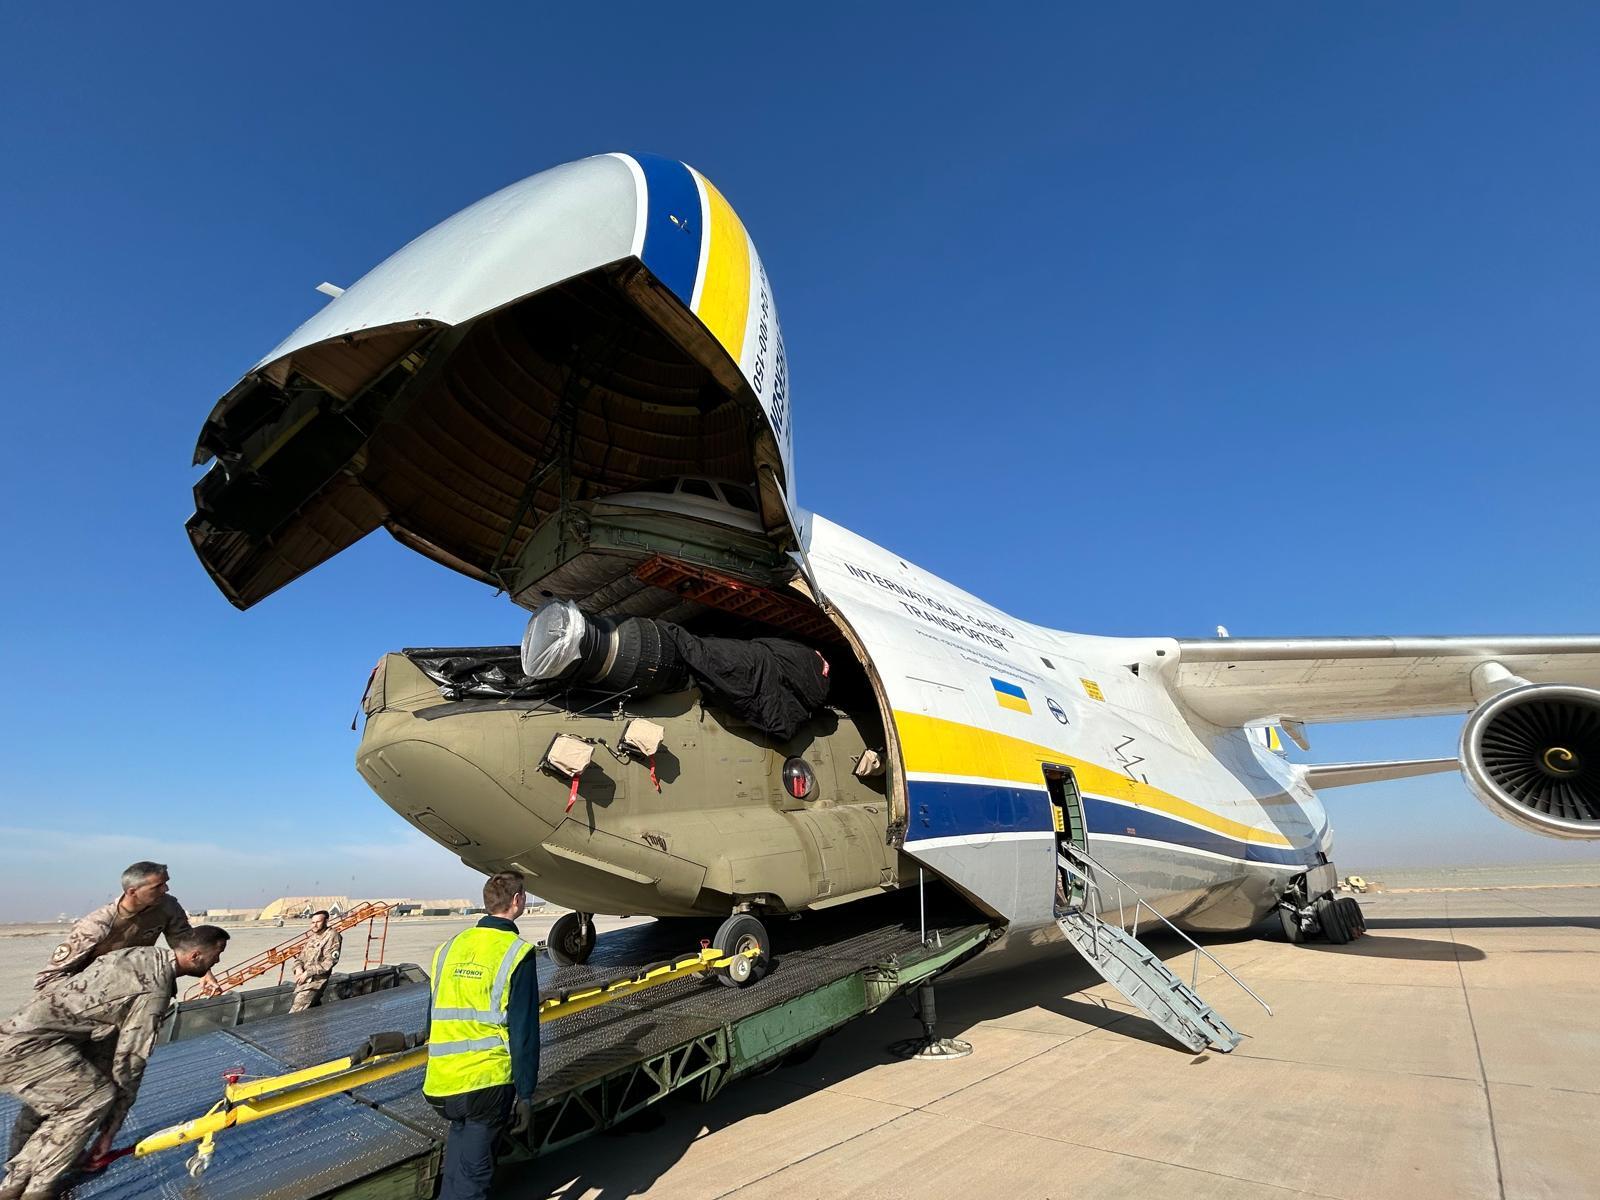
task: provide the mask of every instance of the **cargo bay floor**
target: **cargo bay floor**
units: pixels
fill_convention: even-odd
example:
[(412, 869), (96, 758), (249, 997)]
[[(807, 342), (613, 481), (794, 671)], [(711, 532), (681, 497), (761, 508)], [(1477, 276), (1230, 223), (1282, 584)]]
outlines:
[[(1004, 971), (948, 979), (939, 986), (940, 1032), (972, 1041), (972, 1057), (940, 1063), (898, 1062), (887, 1046), (917, 1031), (901, 998), (832, 1035), (809, 1060), (732, 1084), (707, 1105), (673, 1097), (650, 1112), (653, 1127), (583, 1141), (503, 1172), (495, 1195), (520, 1199), (636, 1196), (1141, 1197), (1169, 1187), (1196, 1197), (1558, 1197), (1600, 1195), (1600, 1037), (1589, 1019), (1600, 970), (1600, 888), (1548, 888), (1377, 895), (1364, 898), (1372, 933), (1350, 947), (1292, 947), (1272, 938), (1207, 938), (1207, 946), (1275, 1006), (1270, 1019), (1222, 979), (1202, 975), (1201, 991), (1248, 1035), (1233, 1056), (1191, 1056), (1171, 1046), (1057, 944)], [(297, 1158), (370, 1173), (419, 1155), (428, 1138), (414, 1127), (360, 1129), (361, 1116), (334, 1132), (313, 1107), (280, 1120), (271, 1137), (298, 1142)], [(196, 1187), (174, 1183), (162, 1195), (260, 1196), (260, 1175), (219, 1165)], [(225, 1064), (204, 1038), (162, 1052), (204, 1057), (193, 1069), (263, 1068), (273, 1057), (250, 1041)], [(149, 1086), (141, 1101), (160, 1122), (198, 1114), (210, 1098), (170, 1096)], [(289, 1025), (258, 1032), (281, 1060)], [(109, 1176), (86, 1194), (152, 1195), (152, 1190), (109, 1188)], [(1152, 941), (1187, 976), (1177, 942)], [(409, 1103), (401, 1087), (370, 1112)], [(329, 1050), (347, 1031), (323, 1024)], [(9, 1125), (11, 1104), (0, 1099), (0, 1126)]]

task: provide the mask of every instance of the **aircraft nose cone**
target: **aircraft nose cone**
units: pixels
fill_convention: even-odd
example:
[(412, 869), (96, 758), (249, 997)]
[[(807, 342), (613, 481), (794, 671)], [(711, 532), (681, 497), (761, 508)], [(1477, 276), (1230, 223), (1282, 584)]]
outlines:
[(476, 862), (509, 859), (546, 838), (554, 827), (516, 800), (518, 763), (482, 751), (487, 748), (467, 730), (456, 731), (450, 745), (403, 734), (390, 738), (369, 729), (357, 757), (357, 770), (383, 801), (435, 841), (465, 859)]

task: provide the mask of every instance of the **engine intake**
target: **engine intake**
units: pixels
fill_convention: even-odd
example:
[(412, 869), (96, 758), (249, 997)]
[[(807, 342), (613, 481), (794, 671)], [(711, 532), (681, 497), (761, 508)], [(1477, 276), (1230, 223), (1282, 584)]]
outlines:
[(1483, 703), (1469, 717), (1463, 729), (1460, 756), (1467, 782), (1478, 799), (1496, 815), (1533, 833), (1564, 839), (1600, 839), (1600, 691), (1576, 686), (1535, 684), (1512, 688)]

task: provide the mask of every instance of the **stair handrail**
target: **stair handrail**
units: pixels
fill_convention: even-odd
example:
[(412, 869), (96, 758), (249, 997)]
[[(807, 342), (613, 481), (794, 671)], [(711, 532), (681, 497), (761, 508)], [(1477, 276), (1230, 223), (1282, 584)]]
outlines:
[[(193, 999), (224, 994), (254, 979), (275, 967), (282, 967), (295, 957), (312, 935), (308, 929), (234, 965), (226, 971), (213, 976), (216, 985), (210, 987), (203, 981), (195, 983), (184, 994), (183, 999)], [(386, 901), (362, 901), (330, 922), (327, 928), (342, 933), (362, 923), (385, 915), (395, 906)]]
[[(1119, 922), (1124, 921), (1122, 889), (1126, 888), (1135, 900), (1134, 924), (1131, 933), (1137, 939), (1140, 907), (1144, 908), (1191, 946), (1197, 955), (1202, 955), (1213, 964), (1271, 1016), (1271, 1007), (1228, 967), (1152, 906), (1138, 890), (1092, 856), (1085, 850), (1064, 841), (1057, 848), (1072, 858), (1080, 860), (1095, 872), (1102, 872), (1118, 886)], [(1103, 905), (1103, 893), (1093, 875), (1084, 872), (1083, 877), (1095, 899), (1095, 918), (1099, 921)], [(1191, 978), (1191, 991), (1198, 987), (1198, 956), (1194, 962)], [(1095, 930), (1095, 949), (1099, 951), (1098, 930)]]

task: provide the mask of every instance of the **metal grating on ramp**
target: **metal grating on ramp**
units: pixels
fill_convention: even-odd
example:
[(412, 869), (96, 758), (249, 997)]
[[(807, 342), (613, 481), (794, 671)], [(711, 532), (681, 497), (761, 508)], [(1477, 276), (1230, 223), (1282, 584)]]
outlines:
[[(103, 1175), (82, 1181), (67, 1194), (74, 1200), (257, 1200), (308, 1200), (431, 1152), (431, 1139), (343, 1096), (333, 1097), (265, 1121), (229, 1130), (217, 1139), (213, 1164), (197, 1183), (186, 1174), (187, 1149), (169, 1150), (141, 1160), (126, 1158), (112, 1165)], [(221, 1094), (223, 1071), (242, 1066), (250, 1074), (276, 1074), (286, 1070), (286, 1064), (222, 1031), (159, 1048), (151, 1059), (138, 1098), (118, 1141), (125, 1145), (159, 1129), (199, 1115)], [(0, 1100), (0, 1136), (7, 1136), (20, 1105), (8, 1095)]]
[(421, 985), (407, 985), (315, 1008), (307, 1014), (282, 1015), (258, 1021), (232, 1031), (233, 1035), (276, 1057), (291, 1068), (304, 1068), (352, 1053), (370, 1034), (387, 1031), (425, 1032), (428, 1024), (429, 988)]
[[(900, 977), (895, 962), (927, 962), (918, 905), (903, 895), (770, 925), (776, 946), (769, 975), (751, 987), (734, 990), (707, 978), (687, 978), (544, 1024), (538, 1116), (527, 1150), (536, 1154), (606, 1128), (677, 1090), (695, 1086), (704, 1097), (807, 1037), (819, 1037), (862, 1009), (861, 985), (847, 1004), (798, 1000), (865, 972), (868, 996), (880, 966), (891, 988)], [(444, 1124), (421, 1095), (421, 1068), (353, 1092), (325, 1099), (218, 1135), (212, 1168), (196, 1183), (186, 1175), (187, 1147), (138, 1161), (123, 1159), (70, 1194), (82, 1200), (249, 1198), (308, 1200), (353, 1188), (364, 1196), (375, 1186), (421, 1195), (430, 1183)], [(412, 985), (356, 997), (300, 1015), (267, 1018), (158, 1047), (120, 1144), (201, 1114), (221, 1095), (223, 1071), (242, 1067), (249, 1075), (277, 1075), (349, 1054), (370, 1034), (384, 1030), (422, 1031), (427, 1021), (428, 988)], [(542, 996), (591, 987), (691, 953), (716, 923), (670, 919), (614, 931), (603, 937), (588, 965), (558, 969), (545, 958), (537, 960)], [(962, 954), (976, 950), (988, 925), (973, 923), (970, 909), (935, 912), (930, 903), (925, 928), (933, 941), (942, 933)], [(0, 1095), (0, 1138), (8, 1134), (19, 1105)]]

